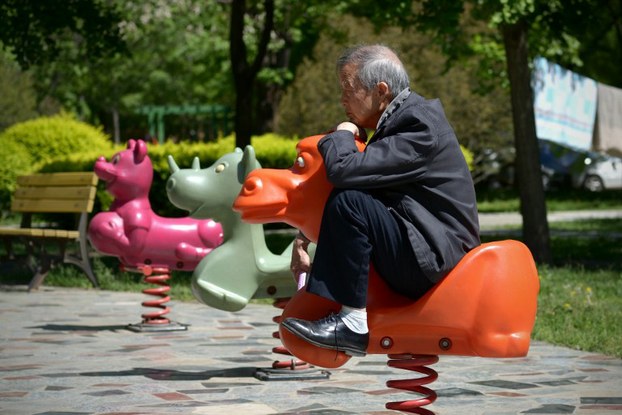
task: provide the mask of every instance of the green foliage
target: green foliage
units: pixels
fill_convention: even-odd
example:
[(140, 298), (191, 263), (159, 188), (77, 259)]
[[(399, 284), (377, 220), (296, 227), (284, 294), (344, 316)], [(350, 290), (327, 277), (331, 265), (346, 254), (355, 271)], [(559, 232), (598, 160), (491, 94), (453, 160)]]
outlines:
[(61, 114), (56, 116), (42, 117), (13, 125), (0, 135), (0, 143), (12, 142), (24, 146), (28, 151), (35, 163), (40, 165), (51, 161), (56, 158), (70, 154), (85, 151), (102, 151), (110, 150), (111, 144), (108, 138), (101, 130), (90, 125), (79, 121), (66, 114)]
[(41, 171), (51, 172), (58, 171), (92, 171), (95, 160), (101, 155), (110, 155), (113, 150), (110, 142), (105, 134), (101, 130), (73, 118), (65, 114), (51, 117), (42, 117), (16, 124), (12, 126), (0, 134), (0, 158), (2, 162), (0, 166), (0, 210), (5, 211), (10, 207), (10, 197), (15, 188), (16, 176)]
[(32, 167), (32, 159), (26, 148), (19, 144), (14, 142), (5, 142), (0, 139), (0, 160), (3, 160), (0, 164), (0, 212), (8, 211), (10, 206), (11, 196), (15, 189), (17, 176), (30, 172)]
[(101, 1), (65, 0), (60, 8), (56, 2), (42, 1), (4, 0), (0, 3), (0, 19), (3, 23), (0, 33), (0, 41), (13, 50), (21, 66), (25, 68), (33, 64), (55, 59), (59, 50), (59, 43), (68, 38), (74, 38), (82, 44), (84, 49), (91, 58), (109, 53), (113, 50), (122, 50), (122, 42), (119, 32), (118, 24), (120, 17), (110, 2)]
[[(547, 211), (552, 212), (579, 210), (595, 210), (618, 209), (622, 208), (622, 191), (618, 190), (609, 190), (596, 194), (579, 189), (564, 189), (547, 192), (546, 197)], [(498, 189), (490, 190), (480, 189), (477, 193), (479, 211), (488, 213), (497, 212), (520, 212), (520, 201), (516, 189)]]
[(288, 168), (293, 165), (296, 155), (296, 144), (298, 140), (270, 133), (252, 138), (252, 144), (256, 151), (257, 158), (263, 167), (274, 168)]
[(622, 336), (622, 326), (618, 323), (622, 317), (622, 274), (618, 271), (599, 270), (593, 271), (580, 268), (549, 268), (543, 267), (539, 270), (541, 286), (539, 297), (538, 315), (533, 335), (536, 339), (581, 350), (596, 351), (609, 355), (621, 357), (620, 340)]
[(461, 145), (460, 147), (463, 154), (465, 158), (465, 160), (470, 171), (473, 167), (473, 154), (470, 150), (465, 147)]
[[(169, 203), (166, 193), (166, 182), (170, 174), (167, 158), (171, 154), (180, 168), (190, 168), (195, 157), (199, 158), (202, 168), (206, 168), (212, 164), (221, 156), (234, 150), (235, 146), (233, 134), (218, 140), (206, 143), (174, 142), (168, 141), (161, 145), (148, 145), (148, 154), (153, 164), (154, 176), (150, 194), (150, 199), (153, 209), (160, 215), (173, 217), (186, 215), (188, 213), (180, 211)], [(297, 141), (291, 138), (274, 134), (266, 134), (251, 138), (258, 159), (262, 166), (276, 168), (287, 168), (292, 165), (296, 154), (295, 146)], [(41, 164), (38, 170), (46, 172), (65, 171), (91, 171), (98, 157), (103, 156), (109, 161), (115, 153), (125, 150), (126, 146), (112, 146), (108, 144), (101, 151), (89, 148), (81, 152), (62, 155)], [(98, 201), (94, 209), (94, 214), (101, 210), (107, 209), (111, 202), (111, 197), (105, 190), (104, 184), (100, 182), (97, 195)], [(14, 186), (14, 175), (1, 182)]]
[[(169, 141), (160, 146), (150, 146), (148, 152), (154, 168), (154, 178), (150, 194), (150, 199), (153, 209), (161, 215), (166, 216), (182, 216), (186, 214), (170, 204), (166, 195), (166, 182), (170, 174), (167, 159), (171, 154), (180, 168), (190, 168), (193, 158), (198, 157), (202, 168), (206, 168), (212, 164), (221, 156), (234, 150), (235, 146), (234, 136), (230, 135), (213, 142), (205, 143), (190, 143), (186, 142), (174, 143)], [(298, 141), (274, 134), (267, 134), (252, 137), (251, 143), (255, 150), (257, 158), (263, 167), (278, 168), (287, 168), (292, 165), (296, 154), (295, 146)]]
[(101, 155), (110, 161), (112, 155), (126, 147), (116, 146), (114, 147), (110, 146), (110, 148), (106, 150), (86, 150), (82, 152), (59, 156), (47, 162), (40, 165), (39, 171), (44, 172), (72, 172), (89, 171), (93, 170), (96, 161)]
[[(58, 57), (54, 61), (35, 67), (38, 88), (62, 103), (64, 107), (97, 124), (107, 125), (107, 130), (113, 131), (111, 111), (116, 111), (120, 117), (121, 135), (119, 141), (124, 137), (143, 137), (147, 131), (146, 117), (137, 115), (135, 110), (145, 105), (157, 105), (204, 104), (215, 103), (232, 106), (234, 98), (228, 54), (227, 6), (220, 3), (191, 0), (180, 2), (169, 2), (157, 0), (124, 1), (115, 0), (108, 2), (115, 5), (122, 18), (118, 26), (130, 55), (111, 53), (103, 60), (93, 60), (86, 54), (82, 43), (69, 41), (59, 45)], [(173, 120), (182, 126), (176, 129), (178, 133), (200, 128), (200, 120), (180, 117), (169, 117), (166, 127), (172, 127)]]
[(30, 74), (22, 72), (18, 66), (9, 55), (0, 50), (0, 131), (15, 123), (23, 121), (32, 118), (36, 117), (36, 98)]
[[(195, 143), (185, 142), (175, 143), (169, 140), (162, 145), (148, 145), (148, 154), (152, 162), (154, 173), (150, 194), (150, 199), (153, 209), (160, 215), (173, 217), (186, 215), (188, 213), (180, 211), (169, 203), (166, 193), (166, 182), (170, 174), (167, 158), (171, 154), (180, 168), (190, 168), (195, 157), (199, 158), (202, 169), (212, 165), (220, 156), (235, 150), (234, 137), (231, 135), (209, 143)], [(297, 141), (290, 138), (274, 134), (266, 134), (252, 138), (252, 144), (255, 149), (257, 157), (263, 167), (286, 168), (292, 166), (296, 153), (295, 146)], [(92, 171), (95, 162), (99, 156), (103, 156), (109, 161), (115, 153), (125, 149), (125, 145), (113, 147), (109, 145), (103, 151), (88, 149), (82, 152), (60, 156), (41, 165), (40, 170), (48, 172), (61, 171)], [(100, 183), (97, 196), (98, 200), (94, 212), (107, 208), (111, 202), (111, 197), (105, 190), (104, 184)]]
[(622, 36), (620, 36), (620, 23), (622, 19), (622, 3), (616, 0), (597, 1), (590, 13), (582, 16), (586, 26), (591, 29), (599, 30), (583, 30), (580, 24), (576, 31), (580, 34), (577, 38), (581, 40), (579, 54), (584, 66), (575, 68), (569, 67), (570, 69), (609, 85), (622, 88), (622, 51)]
[[(175, 143), (168, 141), (162, 145), (150, 146), (148, 152), (154, 167), (154, 174), (166, 179), (170, 173), (167, 160), (168, 155), (172, 155), (180, 168), (189, 168), (194, 157), (198, 157), (203, 168), (212, 164), (221, 156), (234, 150), (235, 144), (233, 134), (212, 142), (204, 143), (195, 143), (185, 142)], [(292, 166), (296, 153), (295, 146), (297, 141), (291, 138), (271, 133), (258, 136), (253, 136), (251, 142), (259, 161), (264, 167), (279, 168), (286, 168)]]
[(311, 57), (305, 59), (298, 69), (295, 79), (282, 98), (279, 108), (279, 121), (276, 131), (282, 134), (302, 136), (316, 134), (329, 130), (345, 118), (340, 102), (340, 92), (334, 63), (345, 47), (358, 43), (383, 43), (395, 49), (404, 63), (410, 76), (412, 89), (427, 98), (440, 98), (449, 119), (453, 126), (462, 145), (477, 155), (482, 149), (501, 148), (511, 145), (512, 134), (510, 101), (507, 92), (498, 84), (497, 79), (484, 90), (479, 77), (479, 60), (474, 57), (466, 60), (461, 65), (447, 69), (447, 59), (439, 48), (433, 44), (430, 37), (417, 32), (412, 28), (401, 29), (391, 26), (375, 34), (372, 26), (364, 20), (346, 16), (326, 27), (328, 34), (340, 28), (342, 36), (339, 42), (326, 33), (320, 38)]

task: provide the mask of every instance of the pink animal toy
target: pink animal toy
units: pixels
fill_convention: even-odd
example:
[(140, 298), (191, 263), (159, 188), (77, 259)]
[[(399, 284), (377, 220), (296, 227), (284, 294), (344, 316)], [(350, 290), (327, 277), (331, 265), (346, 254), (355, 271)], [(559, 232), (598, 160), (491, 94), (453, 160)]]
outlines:
[(105, 182), (107, 191), (115, 197), (109, 211), (98, 213), (90, 222), (88, 232), (89, 239), (94, 248), (104, 254), (118, 257), (125, 267), (138, 268), (146, 266), (191, 271), (195, 268), (202, 258), (222, 242), (223, 232), (219, 224), (210, 219), (176, 218), (167, 218), (159, 216), (152, 210), (148, 197), (153, 175), (152, 163), (147, 154), (147, 145), (141, 140), (129, 140), (126, 149), (114, 155), (110, 163), (102, 156), (95, 162), (94, 171), (98, 177)]

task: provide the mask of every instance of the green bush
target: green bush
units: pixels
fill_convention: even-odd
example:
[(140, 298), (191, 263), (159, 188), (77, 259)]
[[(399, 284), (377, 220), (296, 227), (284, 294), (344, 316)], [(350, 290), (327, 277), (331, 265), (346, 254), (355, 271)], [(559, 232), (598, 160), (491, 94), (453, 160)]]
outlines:
[[(216, 141), (205, 143), (193, 143), (183, 142), (175, 144), (169, 141), (161, 145), (149, 146), (149, 155), (152, 161), (155, 173), (164, 179), (170, 175), (167, 160), (168, 155), (172, 155), (180, 168), (190, 168), (193, 158), (198, 156), (202, 168), (207, 167), (216, 161), (222, 155), (233, 151), (235, 147), (234, 137), (230, 135)], [(293, 165), (296, 153), (295, 147), (298, 140), (270, 133), (259, 136), (252, 137), (251, 143), (255, 150), (258, 159), (262, 166), (273, 168), (287, 168)]]
[(30, 172), (32, 168), (32, 158), (26, 149), (22, 146), (13, 142), (6, 142), (0, 141), (0, 160), (3, 160), (0, 164), (0, 212), (8, 211), (10, 207), (11, 196), (15, 189), (17, 176)]
[[(0, 136), (0, 143), (12, 142), (24, 146), (28, 151), (37, 167), (62, 156), (89, 151), (108, 151), (112, 146), (111, 141), (100, 129), (75, 119), (67, 113), (48, 117), (41, 117), (13, 125), (4, 131)], [(39, 170), (35, 168), (33, 171)]]
[[(180, 168), (190, 168), (194, 158), (198, 156), (202, 169), (210, 166), (221, 156), (234, 150), (235, 146), (234, 137), (231, 135), (212, 142), (204, 143), (194, 143), (186, 142), (176, 143), (168, 141), (161, 145), (148, 144), (148, 153), (154, 167), (154, 175), (149, 198), (154, 211), (163, 216), (172, 217), (187, 215), (187, 212), (181, 211), (170, 203), (166, 194), (166, 182), (170, 175), (167, 159), (171, 154)], [(296, 155), (296, 146), (298, 139), (271, 133), (253, 137), (251, 142), (255, 150), (258, 160), (264, 168), (288, 168), (292, 166)], [(106, 148), (100, 149), (89, 148), (79, 152), (70, 152), (43, 163), (39, 165), (39, 170), (47, 172), (66, 171), (91, 171), (98, 157), (103, 156), (109, 161), (116, 152), (127, 148), (123, 146), (114, 147), (108, 143)], [(94, 213), (108, 208), (112, 200), (111, 196), (106, 192), (104, 183), (100, 183)], [(473, 159), (469, 151), (462, 148), (468, 162)], [(15, 180), (10, 178), (6, 180), (12, 184)]]
[(79, 121), (66, 114), (62, 114), (54, 116), (38, 118), (13, 125), (0, 134), (0, 159), (3, 163), (0, 167), (0, 209), (5, 212), (10, 206), (10, 198), (15, 188), (16, 176), (42, 171), (52, 172), (59, 171), (88, 171), (93, 169), (93, 164), (99, 154), (112, 154), (113, 150), (110, 140), (100, 129)]
[(474, 157), (472, 152), (464, 146), (460, 145), (460, 147), (464, 156), (469, 169), (471, 172), (473, 169), (473, 159)]
[[(180, 168), (190, 168), (194, 158), (198, 156), (202, 169), (210, 166), (222, 155), (233, 151), (235, 147), (234, 137), (230, 135), (215, 141), (206, 143), (174, 142), (168, 141), (161, 145), (148, 144), (148, 153), (153, 165), (154, 175), (149, 198), (154, 211), (163, 216), (170, 217), (186, 216), (187, 212), (179, 210), (170, 203), (166, 194), (166, 182), (170, 175), (167, 158), (171, 154)], [(274, 134), (253, 137), (251, 142), (256, 152), (257, 157), (262, 166), (274, 168), (287, 168), (293, 165), (296, 153), (295, 147), (298, 140)], [(103, 155), (109, 161), (114, 154), (125, 149), (125, 146), (109, 147), (106, 151), (90, 150), (63, 155), (42, 164), (38, 170), (47, 172), (64, 171), (91, 171), (98, 157)], [(105, 186), (101, 181), (98, 187), (97, 201), (93, 214), (108, 208), (113, 198), (105, 191)]]
[[(198, 156), (202, 169), (210, 166), (222, 155), (233, 151), (235, 147), (234, 137), (230, 135), (213, 142), (205, 143), (191, 143), (185, 142), (177, 143), (167, 142), (162, 145), (150, 145), (148, 150), (154, 169), (154, 177), (150, 195), (151, 207), (159, 214), (165, 216), (183, 216), (187, 214), (169, 203), (166, 193), (166, 182), (170, 174), (167, 159), (169, 154), (173, 156), (177, 165), (181, 168), (190, 168), (193, 158)], [(261, 136), (252, 137), (251, 142), (255, 150), (258, 160), (263, 167), (278, 168), (287, 168), (293, 165), (296, 153), (295, 147), (298, 140), (274, 134), (266, 134)]]

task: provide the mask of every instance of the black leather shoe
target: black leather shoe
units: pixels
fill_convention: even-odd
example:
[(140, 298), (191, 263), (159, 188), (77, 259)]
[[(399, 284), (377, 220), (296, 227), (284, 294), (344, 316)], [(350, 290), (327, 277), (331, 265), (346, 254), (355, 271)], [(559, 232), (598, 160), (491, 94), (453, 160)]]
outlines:
[(294, 318), (286, 318), (281, 324), (290, 332), (316, 346), (344, 352), (349, 355), (354, 356), (365, 356), (367, 347), (369, 342), (369, 333), (361, 334), (354, 332), (347, 327), (340, 316), (332, 313), (330, 315), (322, 319), (315, 321), (310, 321)]

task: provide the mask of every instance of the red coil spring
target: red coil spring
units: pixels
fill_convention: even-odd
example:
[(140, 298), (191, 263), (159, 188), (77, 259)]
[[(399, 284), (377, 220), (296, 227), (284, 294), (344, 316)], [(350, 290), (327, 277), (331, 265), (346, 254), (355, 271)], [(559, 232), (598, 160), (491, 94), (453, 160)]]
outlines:
[(399, 389), (417, 393), (425, 396), (417, 399), (386, 403), (387, 409), (400, 411), (422, 415), (434, 415), (434, 412), (422, 407), (433, 403), (437, 398), (437, 394), (432, 390), (424, 386), (433, 382), (438, 379), (438, 373), (432, 369), (425, 366), (438, 363), (439, 357), (434, 355), (394, 354), (390, 354), (387, 364), (391, 367), (419, 372), (425, 376), (420, 378), (399, 380), (389, 380), (386, 384), (387, 387)]
[[(283, 369), (288, 368), (292, 370), (298, 370), (307, 369), (311, 367), (308, 363), (301, 360), (295, 359), (291, 359), (288, 361), (274, 361), (272, 365), (272, 369)], [(273, 302), (273, 306), (280, 309), (284, 309), (290, 299), (288, 298), (280, 298), (282, 299), (277, 299)], [(272, 349), (273, 353), (285, 355), (292, 356), (290, 352), (283, 346), (277, 346)], [(272, 319), (275, 323), (280, 324), (282, 317), (280, 313)], [(278, 330), (272, 333), (273, 338), (280, 339), (280, 335)]]
[(171, 300), (169, 294), (170, 286), (165, 282), (171, 278), (167, 267), (157, 268), (153, 268), (149, 266), (145, 266), (140, 268), (144, 276), (144, 282), (157, 285), (160, 287), (148, 288), (143, 290), (143, 294), (151, 295), (159, 298), (142, 302), (143, 307), (157, 308), (160, 310), (142, 314), (143, 320), (143, 324), (151, 324), (156, 325), (169, 324), (170, 320), (163, 316), (171, 312), (171, 308), (164, 304)]

